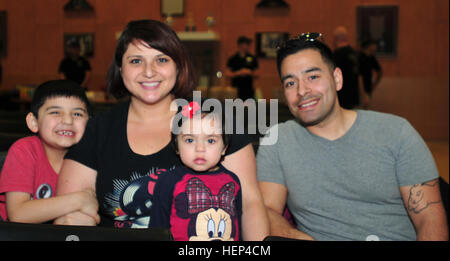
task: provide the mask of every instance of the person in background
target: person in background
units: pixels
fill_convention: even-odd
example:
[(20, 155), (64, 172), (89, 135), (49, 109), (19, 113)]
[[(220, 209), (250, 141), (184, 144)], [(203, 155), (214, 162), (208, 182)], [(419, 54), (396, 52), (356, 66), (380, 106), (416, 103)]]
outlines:
[[(264, 145), (265, 137), (261, 141), (257, 157), (257, 170), (260, 186), (269, 216), (272, 235), (305, 239), (330, 240), (448, 240), (448, 231), (445, 213), (439, 188), (438, 173), (433, 157), (422, 138), (406, 119), (393, 115), (364, 110), (348, 110), (341, 107), (336, 94), (343, 86), (342, 70), (334, 63), (330, 48), (317, 39), (317, 33), (311, 33), (289, 40), (277, 53), (277, 66), (288, 106), (295, 119), (269, 128), (269, 138), (274, 130), (278, 135), (278, 142), (273, 145)], [(294, 217), (297, 227), (293, 227), (281, 216), (286, 203)]]
[(253, 84), (255, 76), (257, 77), (256, 71), (258, 68), (258, 62), (256, 57), (250, 53), (250, 48), (252, 40), (244, 36), (240, 36), (237, 41), (237, 47), (238, 51), (228, 59), (227, 64), (227, 68), (225, 72), (225, 76), (231, 78), (231, 85), (237, 88), (238, 92), (238, 97), (244, 101), (250, 98), (253, 99), (255, 93)]
[(31, 105), (31, 112), (27, 114), (26, 121), (28, 128), (37, 135), (23, 138), (15, 142), (9, 150), (0, 175), (0, 219), (24, 223), (42, 223), (51, 221), (66, 214), (76, 211), (80, 211), (99, 223), (98, 206), (93, 190), (85, 190), (61, 196), (55, 196), (57, 179), (65, 154), (71, 146), (77, 143), (83, 135), (89, 116), (89, 103), (84, 92), (76, 83), (66, 80), (47, 81), (36, 88)]
[(338, 26), (334, 32), (334, 47), (333, 58), (337, 66), (341, 69), (343, 76), (343, 88), (338, 93), (339, 102), (342, 107), (346, 109), (353, 109), (360, 105), (360, 95), (362, 95), (362, 103), (367, 103), (368, 99), (361, 90), (362, 86), (359, 85), (358, 58), (358, 54), (350, 44), (347, 29), (342, 26)]
[[(108, 89), (116, 98), (131, 97), (127, 102), (119, 104), (108, 112), (94, 117), (88, 122), (84, 136), (66, 155), (57, 185), (57, 195), (90, 189), (95, 190), (99, 201), (101, 226), (144, 228), (151, 226), (154, 188), (160, 177), (168, 171), (181, 166), (180, 160), (171, 144), (171, 121), (176, 112), (171, 109), (172, 100), (191, 98), (196, 85), (193, 68), (181, 41), (168, 25), (154, 20), (140, 20), (129, 22), (118, 40), (114, 57), (108, 73)], [(234, 135), (222, 162), (223, 166), (236, 174), (241, 182), (243, 206), (242, 225), (242, 236), (244, 240), (262, 240), (268, 233), (268, 221), (256, 177), (256, 163), (253, 148), (248, 137), (244, 135)], [(65, 216), (55, 221), (56, 224), (83, 225), (95, 225), (95, 220), (79, 211)]]
[[(359, 66), (359, 72), (362, 78), (363, 91), (369, 98), (369, 103), (373, 92), (380, 82), (383, 74), (382, 69), (376, 57), (375, 56), (377, 48), (377, 42), (375, 41), (368, 40), (361, 43), (361, 50), (359, 54), (358, 60)], [(368, 108), (368, 103), (363, 105), (365, 110)]]
[(60, 79), (66, 79), (71, 80), (75, 82), (81, 86), (85, 91), (88, 89), (88, 84), (90, 80), (91, 76), (91, 67), (89, 61), (80, 55), (80, 45), (78, 41), (73, 41), (68, 44), (66, 57), (62, 60), (59, 66), (58, 72), (60, 76)]

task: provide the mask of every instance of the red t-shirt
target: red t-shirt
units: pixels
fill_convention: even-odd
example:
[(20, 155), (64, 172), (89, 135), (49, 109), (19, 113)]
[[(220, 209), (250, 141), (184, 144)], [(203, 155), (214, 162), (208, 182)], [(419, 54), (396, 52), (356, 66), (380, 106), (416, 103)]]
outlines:
[(2, 169), (0, 175), (0, 219), (7, 220), (5, 197), (5, 192), (22, 192), (29, 193), (32, 199), (37, 199), (48, 198), (54, 195), (58, 176), (50, 164), (41, 141), (38, 136), (30, 136), (18, 140), (10, 147)]

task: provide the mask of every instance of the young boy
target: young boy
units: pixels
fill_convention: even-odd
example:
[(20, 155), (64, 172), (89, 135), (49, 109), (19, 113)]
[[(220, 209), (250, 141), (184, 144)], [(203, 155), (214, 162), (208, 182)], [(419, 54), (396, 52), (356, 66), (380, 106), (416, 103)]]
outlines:
[(36, 88), (31, 105), (31, 112), (26, 115), (26, 123), (29, 129), (37, 135), (23, 138), (15, 142), (9, 150), (2, 170), (0, 174), (0, 219), (6, 221), (28, 223), (42, 223), (52, 221), (58, 217), (74, 211), (80, 211), (99, 220), (97, 212), (98, 204), (93, 191), (84, 191), (56, 197), (52, 197), (55, 191), (58, 174), (62, 165), (64, 156), (68, 149), (79, 141), (83, 135), (89, 115), (89, 103), (84, 92), (76, 83), (66, 80), (47, 81)]
[(231, 136), (224, 133), (224, 125), (219, 114), (215, 112), (201, 111), (200, 106), (197, 102), (192, 102), (183, 108), (180, 130), (176, 134), (172, 134), (172, 140), (182, 162), (186, 166), (180, 166), (160, 177), (154, 189), (151, 226), (170, 228), (175, 241), (234, 241), (240, 239), (240, 225), (242, 206), (241, 185), (237, 176), (220, 164), (227, 149)]

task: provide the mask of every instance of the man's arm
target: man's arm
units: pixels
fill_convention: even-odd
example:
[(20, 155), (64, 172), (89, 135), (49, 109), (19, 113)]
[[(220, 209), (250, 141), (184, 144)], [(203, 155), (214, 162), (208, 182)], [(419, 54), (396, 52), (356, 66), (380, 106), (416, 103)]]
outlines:
[(87, 88), (87, 86), (90, 80), (92, 72), (91, 74), (91, 71), (86, 71), (85, 73), (85, 77), (83, 81), (80, 86), (84, 88)]
[(270, 235), (276, 236), (306, 240), (314, 240), (314, 238), (310, 236), (305, 233), (300, 231), (293, 227), (291, 225), (283, 216), (284, 207), (286, 206), (287, 189), (282, 185), (270, 182), (265, 182), (261, 181), (259, 184), (260, 189), (262, 193), (265, 206), (269, 217), (270, 225)]
[(364, 109), (368, 109), (370, 102), (370, 97), (366, 92), (364, 87), (364, 83), (363, 78), (360, 74), (358, 77), (358, 87), (361, 99), (361, 105), (362, 105)]
[(439, 188), (439, 183), (438, 178), (424, 183), (400, 187), (401, 194), (406, 208), (411, 219), (416, 229), (417, 235), (417, 240), (424, 241), (434, 241), (432, 240), (444, 241), (448, 241), (448, 230), (445, 211), (443, 206)]
[(381, 70), (375, 70), (374, 73), (374, 79), (372, 85), (372, 92), (374, 91), (377, 86), (378, 86), (381, 81), (383, 74), (383, 72), (381, 68), (379, 69)]
[(247, 68), (242, 68), (236, 71), (231, 71), (231, 70), (227, 68), (225, 71), (225, 76), (231, 78), (233, 78), (239, 76), (250, 75), (254, 76), (252, 70)]

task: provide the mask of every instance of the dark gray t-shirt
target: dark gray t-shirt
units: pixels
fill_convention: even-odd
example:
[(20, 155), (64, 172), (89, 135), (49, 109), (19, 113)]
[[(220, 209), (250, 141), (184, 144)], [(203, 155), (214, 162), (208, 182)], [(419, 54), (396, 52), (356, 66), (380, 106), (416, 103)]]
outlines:
[(260, 146), (257, 157), (258, 180), (284, 185), (288, 190), (287, 203), (298, 225), (298, 229), (312, 236), (318, 240), (416, 240), (415, 230), (403, 203), (399, 187), (409, 185), (422, 183), (438, 177), (438, 172), (433, 158), (423, 139), (405, 119), (392, 115), (369, 111), (357, 111), (357, 119), (348, 132), (337, 140), (331, 141), (312, 134), (294, 120), (277, 125), (268, 131), (278, 131), (278, 141), (274, 145)]

